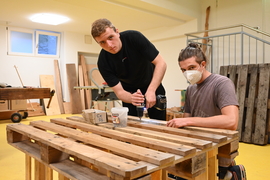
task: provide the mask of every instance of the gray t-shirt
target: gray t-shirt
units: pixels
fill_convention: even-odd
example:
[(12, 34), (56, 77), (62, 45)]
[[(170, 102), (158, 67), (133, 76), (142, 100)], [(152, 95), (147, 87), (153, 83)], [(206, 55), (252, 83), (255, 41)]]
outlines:
[(191, 85), (187, 88), (186, 94), (185, 105), (184, 107), (185, 113), (190, 113), (192, 117), (209, 117), (219, 115), (221, 115), (221, 109), (226, 106), (233, 105), (239, 106), (236, 95), (235, 91), (235, 87), (232, 81), (228, 78), (224, 76), (217, 74), (212, 74), (203, 81), (203, 82), (199, 84)]

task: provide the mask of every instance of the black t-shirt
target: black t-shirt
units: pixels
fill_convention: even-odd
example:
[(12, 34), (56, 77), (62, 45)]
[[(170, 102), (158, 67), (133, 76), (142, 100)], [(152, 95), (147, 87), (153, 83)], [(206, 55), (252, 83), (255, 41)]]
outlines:
[(155, 47), (144, 35), (137, 31), (132, 30), (128, 30), (120, 33), (120, 38), (122, 42), (122, 47), (120, 51), (116, 54), (112, 54), (102, 49), (99, 55), (98, 62), (98, 67), (101, 74), (104, 79), (110, 87), (117, 85), (120, 81), (124, 89), (130, 92), (134, 92), (138, 89), (146, 89), (151, 82), (154, 70), (154, 66), (151, 62), (155, 59), (159, 52)]

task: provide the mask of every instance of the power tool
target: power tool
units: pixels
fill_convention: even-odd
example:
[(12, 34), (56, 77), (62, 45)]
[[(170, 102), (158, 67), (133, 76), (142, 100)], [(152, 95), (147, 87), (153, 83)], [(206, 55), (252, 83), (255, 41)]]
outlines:
[[(165, 95), (157, 95), (156, 98), (156, 105), (155, 103), (154, 108), (158, 109), (158, 110), (162, 111), (166, 110), (167, 104), (167, 100)], [(144, 108), (144, 103), (140, 104), (142, 105), (136, 107), (137, 109), (137, 114), (140, 120), (141, 120), (142, 116), (143, 118)]]
[(143, 102), (140, 106), (136, 106), (137, 110), (137, 114), (141, 122), (141, 120), (142, 116), (143, 118), (144, 109), (144, 105)]
[(165, 95), (157, 95), (156, 98), (156, 104), (154, 106), (156, 109), (161, 110), (166, 110), (167, 104), (167, 100)]

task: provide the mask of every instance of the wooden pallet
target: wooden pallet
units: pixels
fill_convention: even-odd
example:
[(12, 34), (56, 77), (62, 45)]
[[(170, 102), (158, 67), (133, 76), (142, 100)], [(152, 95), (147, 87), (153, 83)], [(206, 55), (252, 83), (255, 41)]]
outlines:
[[(209, 169), (208, 162), (212, 162), (209, 157), (209, 152), (213, 153), (212, 157), (216, 163), (219, 148), (227, 146), (234, 143), (238, 144), (238, 131), (219, 130), (207, 128), (197, 128), (177, 129), (164, 126), (166, 122), (161, 122), (162, 125), (150, 124), (156, 120), (151, 120), (147, 123), (136, 121), (137, 117), (129, 117), (128, 126), (123, 128), (115, 128), (111, 122), (97, 125), (99, 126), (83, 123), (83, 117), (78, 116), (65, 119), (51, 119), (51, 122), (41, 121), (32, 121), (30, 125), (18, 124), (11, 124), (7, 125), (7, 137), (8, 143), (26, 154), (26, 177), (30, 174), (29, 170), (31, 166), (29, 157), (34, 158), (39, 166), (44, 166), (42, 171), (40, 167), (36, 176), (43, 174), (43, 177), (35, 177), (35, 179), (43, 179), (51, 174), (51, 169), (57, 171), (60, 175), (70, 179), (109, 179), (113, 179), (126, 180), (130, 179), (147, 180), (157, 180), (166, 179), (166, 174), (164, 175), (163, 171), (172, 172), (189, 179), (200, 180), (205, 179), (212, 180), (216, 180), (217, 163), (212, 164), (214, 169)], [(231, 158), (230, 152), (226, 154)], [(208, 176), (209, 172), (213, 176)]]
[(244, 142), (257, 144), (264, 145), (268, 143), (268, 139), (270, 134), (270, 87), (270, 64), (251, 64), (247, 65), (240, 65), (220, 66), (220, 74), (228, 77), (234, 82), (239, 103), (239, 117), (238, 130), (240, 134), (240, 141)]

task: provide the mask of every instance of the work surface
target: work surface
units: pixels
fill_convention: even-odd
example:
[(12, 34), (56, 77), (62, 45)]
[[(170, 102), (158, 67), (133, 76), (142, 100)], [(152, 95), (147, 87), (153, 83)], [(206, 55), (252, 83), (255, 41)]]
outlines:
[(50, 88), (0, 88), (0, 100), (9, 100), (26, 99), (36, 99), (51, 98)]
[[(100, 124), (99, 126), (83, 123), (83, 118), (78, 116), (65, 119), (51, 119), (51, 122), (41, 121), (32, 121), (30, 125), (16, 124), (11, 124), (7, 125), (7, 135), (8, 143), (26, 154), (26, 157), (31, 157), (42, 163), (66, 177), (72, 179), (108, 179), (108, 175), (111, 179), (128, 179), (141, 178), (146, 175), (150, 174), (152, 179), (163, 179), (159, 173), (158, 178), (154, 177), (156, 173), (167, 168), (176, 167), (175, 165), (190, 159), (197, 159), (191, 167), (192, 174), (198, 174), (203, 173), (207, 167), (206, 153), (235, 141), (238, 139), (238, 132), (233, 131), (203, 128), (187, 127), (184, 129), (177, 129), (164, 126), (167, 122), (143, 119), (140, 123), (136, 117), (129, 116), (128, 126), (123, 128), (114, 128), (111, 123)], [(38, 173), (40, 177), (35, 179), (42, 179), (42, 173)]]

